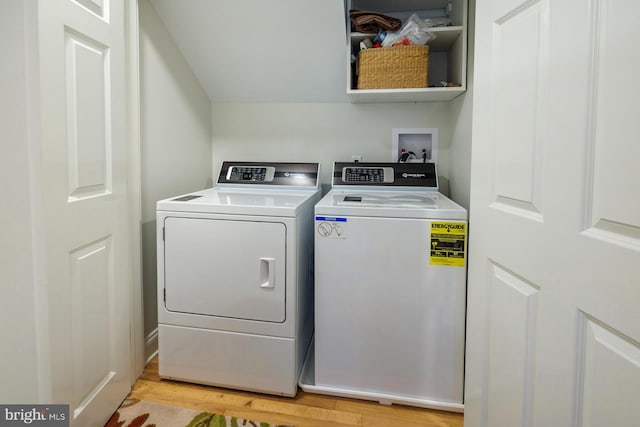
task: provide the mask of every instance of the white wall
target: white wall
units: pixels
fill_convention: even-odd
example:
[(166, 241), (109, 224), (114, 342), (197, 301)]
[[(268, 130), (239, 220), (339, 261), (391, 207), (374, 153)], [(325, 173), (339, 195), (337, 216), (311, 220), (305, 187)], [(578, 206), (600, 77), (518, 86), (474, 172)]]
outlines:
[(276, 0), (151, 0), (152, 4), (213, 102), (341, 102), (345, 100), (347, 57), (345, 50), (346, 41), (343, 0)]
[(439, 128), (439, 171), (442, 176), (448, 177), (449, 149), (451, 137), (449, 112), (447, 103), (406, 103), (384, 104), (316, 103), (213, 103), (213, 174), (217, 176), (222, 160), (255, 160), (320, 162), (322, 170), (321, 179), (324, 184), (330, 183), (331, 164), (335, 161), (351, 161), (351, 155), (359, 154), (363, 156), (363, 161), (391, 161), (391, 137), (393, 128), (421, 128), (430, 127)]
[(211, 103), (148, 0), (141, 0), (139, 5), (140, 27), (140, 87), (141, 109), (141, 154), (143, 277), (144, 331), (147, 342), (147, 358), (157, 349), (156, 332), (157, 328), (155, 204), (158, 200), (211, 186)]
[(474, 75), (473, 71), (474, 57), (475, 0), (469, 0), (468, 33), (467, 78), (467, 90), (464, 95), (457, 98), (450, 102), (450, 114), (452, 122), (452, 137), (450, 149), (450, 180), (451, 198), (469, 210), (471, 159), (471, 146), (473, 89)]
[(0, 53), (2, 60), (0, 71), (0, 128), (2, 132), (2, 142), (0, 146), (0, 196), (3, 200), (0, 219), (4, 225), (0, 242), (0, 282), (3, 295), (0, 299), (0, 377), (3, 385), (0, 389), (0, 402), (17, 404), (45, 402), (49, 396), (47, 377), (49, 371), (46, 326), (46, 292), (42, 283), (42, 269), (38, 252), (42, 245), (38, 214), (39, 197), (38, 184), (38, 165), (33, 162), (37, 158), (34, 128), (39, 127), (32, 98), (34, 82), (38, 75), (34, 73), (35, 42), (35, 2), (31, 0), (3, 0), (0, 16)]

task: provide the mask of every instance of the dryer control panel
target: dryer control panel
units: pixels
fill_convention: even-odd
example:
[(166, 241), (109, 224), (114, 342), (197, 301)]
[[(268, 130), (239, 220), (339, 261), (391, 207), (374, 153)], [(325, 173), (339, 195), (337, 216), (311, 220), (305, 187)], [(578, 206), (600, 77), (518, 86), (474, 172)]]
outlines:
[(230, 181), (240, 182), (253, 181), (270, 182), (274, 180), (275, 167), (246, 166), (230, 166), (228, 170), (226, 178)]
[(319, 163), (265, 162), (239, 162), (225, 161), (222, 165), (216, 186), (221, 187), (234, 187), (278, 186), (280, 188), (290, 187), (299, 189), (306, 188), (319, 189)]

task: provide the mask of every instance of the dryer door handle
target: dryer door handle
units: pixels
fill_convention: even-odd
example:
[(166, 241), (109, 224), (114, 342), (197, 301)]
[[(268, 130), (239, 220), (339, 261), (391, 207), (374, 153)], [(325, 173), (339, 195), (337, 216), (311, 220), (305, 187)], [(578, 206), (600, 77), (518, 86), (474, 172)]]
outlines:
[(275, 282), (275, 259), (263, 257), (264, 258), (260, 258), (260, 278), (259, 280), (261, 288), (274, 288)]

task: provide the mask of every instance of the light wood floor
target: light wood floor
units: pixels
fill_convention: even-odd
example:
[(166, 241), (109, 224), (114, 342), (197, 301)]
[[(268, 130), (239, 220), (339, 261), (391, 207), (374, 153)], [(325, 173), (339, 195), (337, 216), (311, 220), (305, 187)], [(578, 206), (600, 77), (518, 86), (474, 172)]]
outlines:
[(300, 390), (295, 398), (279, 397), (165, 380), (158, 377), (158, 360), (156, 356), (149, 364), (142, 375), (135, 384), (131, 393), (131, 397), (162, 403), (276, 424), (293, 425), (297, 427), (334, 426), (410, 427), (463, 427), (463, 415), (397, 405), (386, 406), (373, 402), (307, 393)]

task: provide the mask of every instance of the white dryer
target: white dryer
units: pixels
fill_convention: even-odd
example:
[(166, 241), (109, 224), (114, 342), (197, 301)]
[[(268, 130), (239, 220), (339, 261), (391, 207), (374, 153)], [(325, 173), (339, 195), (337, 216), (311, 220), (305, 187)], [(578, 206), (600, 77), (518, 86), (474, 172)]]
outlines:
[(159, 327), (159, 375), (164, 378), (288, 396), (296, 395), (298, 376), (313, 332), (313, 206), (320, 199), (318, 163), (281, 163), (223, 162), (216, 187), (157, 202), (158, 317)]
[(388, 404), (395, 403), (460, 412), (463, 408), (466, 279), (467, 211), (438, 192), (436, 164), (366, 163), (335, 163), (332, 190), (315, 206), (315, 343), (309, 353), (300, 384), (304, 391), (375, 400)]

